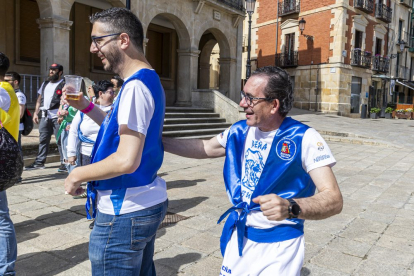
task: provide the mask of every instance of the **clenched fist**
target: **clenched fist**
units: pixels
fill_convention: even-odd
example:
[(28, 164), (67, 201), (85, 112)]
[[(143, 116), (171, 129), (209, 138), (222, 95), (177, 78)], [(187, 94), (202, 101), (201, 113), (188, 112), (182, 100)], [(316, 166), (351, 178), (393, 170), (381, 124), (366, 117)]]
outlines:
[(267, 218), (267, 219), (277, 221), (281, 221), (289, 217), (289, 213), (288, 209), (290, 204), (288, 200), (282, 198), (275, 194), (267, 194), (269, 195), (260, 196), (253, 199), (253, 202), (260, 204), (260, 208), (263, 213)]

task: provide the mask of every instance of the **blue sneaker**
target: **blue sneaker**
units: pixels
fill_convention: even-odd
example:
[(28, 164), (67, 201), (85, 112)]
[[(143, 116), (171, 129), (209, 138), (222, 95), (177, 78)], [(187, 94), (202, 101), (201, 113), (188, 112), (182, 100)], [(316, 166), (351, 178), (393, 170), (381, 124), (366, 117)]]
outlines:
[(67, 168), (65, 164), (61, 163), (60, 167), (58, 168), (58, 172), (68, 172)]

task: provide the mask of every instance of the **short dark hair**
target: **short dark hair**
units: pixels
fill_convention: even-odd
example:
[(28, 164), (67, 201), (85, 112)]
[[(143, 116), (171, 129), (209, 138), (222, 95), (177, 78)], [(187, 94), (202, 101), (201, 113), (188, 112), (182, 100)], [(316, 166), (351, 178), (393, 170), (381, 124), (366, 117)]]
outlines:
[(278, 67), (274, 66), (266, 66), (258, 69), (252, 73), (252, 76), (264, 76), (268, 81), (264, 93), (267, 98), (278, 99), (280, 103), (280, 108), (278, 112), (283, 117), (285, 117), (291, 109), (293, 104), (294, 99), (293, 94), (292, 85), (289, 74), (284, 70)]
[(0, 52), (0, 77), (4, 77), (9, 68), (10, 64), (9, 58), (4, 54), (5, 53)]
[(125, 8), (114, 7), (109, 9), (98, 12), (90, 16), (90, 21), (93, 25), (96, 21), (97, 22), (105, 23), (106, 32), (111, 33), (127, 33), (130, 38), (132, 43), (136, 46), (139, 51), (143, 52), (143, 28), (141, 23), (139, 20), (132, 12)]
[(120, 76), (117, 75), (111, 78), (114, 79), (117, 81), (117, 87), (121, 87), (123, 85), (124, 81)]
[(20, 85), (21, 79), (20, 73), (19, 75), (17, 72), (10, 71), (6, 73), (5, 76), (11, 77), (13, 81), (16, 80), (18, 81), (18, 85), (19, 83)]
[(99, 96), (99, 91), (105, 92), (106, 91), (111, 87), (113, 88), (114, 87), (113, 83), (107, 80), (102, 80), (100, 81), (99, 81), (93, 85), (92, 86), (92, 87), (94, 91), (95, 97), (98, 98)]

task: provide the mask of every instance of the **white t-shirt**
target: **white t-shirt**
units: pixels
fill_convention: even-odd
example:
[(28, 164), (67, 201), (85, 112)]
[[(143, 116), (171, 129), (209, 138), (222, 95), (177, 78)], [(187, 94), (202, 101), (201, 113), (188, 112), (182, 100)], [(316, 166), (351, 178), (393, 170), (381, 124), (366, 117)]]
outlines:
[(7, 112), (9, 111), (11, 103), (11, 101), (10, 97), (8, 93), (4, 88), (0, 87), (0, 108)]
[[(119, 105), (118, 114), (118, 126), (125, 125), (132, 130), (146, 135), (155, 109), (155, 103), (151, 93), (147, 87), (140, 80), (132, 80), (126, 84), (122, 92)], [(158, 177), (150, 184), (145, 186), (130, 188), (127, 189), (121, 209), (120, 214), (124, 214), (144, 209), (163, 202), (167, 199), (166, 183), (162, 178)], [(112, 190), (98, 190), (98, 210), (103, 213), (114, 215), (114, 208), (110, 198)]]
[[(62, 79), (54, 83), (50, 82), (49, 82), (45, 88), (43, 102), (43, 107), (39, 108), (42, 110), (46, 110), (50, 108), (50, 103), (51, 105), (52, 98), (55, 92), (56, 87), (64, 80)], [(57, 116), (58, 108), (56, 109), (48, 110), (47, 113), (48, 118), (51, 119), (57, 118)], [(40, 88), (39, 87), (38, 94), (42, 94), (43, 87), (45, 84), (44, 82)]]
[[(268, 132), (264, 132), (255, 127), (250, 127), (248, 133), (245, 143), (244, 154), (242, 157), (242, 166), (245, 170), (242, 170), (242, 186), (241, 188), (243, 201), (250, 203), (254, 189), (259, 180), (265, 164), (275, 135), (277, 130)], [(325, 141), (315, 129), (309, 128), (305, 133), (302, 142), (302, 167), (307, 172), (319, 167), (335, 165), (336, 161), (333, 156), (328, 146)], [(261, 229), (270, 228), (280, 224), (293, 224), (295, 223), (287, 220), (279, 221), (270, 221), (265, 217), (261, 211), (253, 211), (248, 214), (247, 218), (246, 225)], [(225, 148), (226, 146), (229, 128), (223, 133), (218, 135), (217, 138), (220, 144)]]
[[(80, 129), (83, 135), (90, 140), (95, 141), (99, 131), (100, 126), (93, 121), (88, 115), (84, 115), (81, 123), (81, 112), (77, 112), (75, 116), (72, 121), (69, 131), (68, 141), (67, 146), (67, 156), (70, 157), (76, 156), (77, 152), (77, 145), (79, 141), (78, 134), (78, 128), (80, 123)], [(80, 150), (81, 154), (88, 156), (91, 155), (94, 144), (82, 142)], [(107, 112), (111, 109), (112, 105), (106, 106), (94, 105), (106, 112)]]
[[(26, 98), (25, 94), (20, 91), (20, 89), (18, 90), (16, 90), (16, 95), (18, 99), (19, 105), (25, 105), (26, 103)], [(20, 123), (19, 127), (19, 131), (25, 130), (24, 129), (24, 124), (22, 123)]]

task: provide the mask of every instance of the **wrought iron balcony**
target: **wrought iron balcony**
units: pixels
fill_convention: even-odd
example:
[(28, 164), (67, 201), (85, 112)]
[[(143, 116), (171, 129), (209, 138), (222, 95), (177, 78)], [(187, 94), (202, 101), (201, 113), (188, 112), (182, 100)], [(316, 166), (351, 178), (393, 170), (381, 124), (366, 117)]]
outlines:
[(354, 6), (355, 8), (367, 13), (372, 13), (374, 10), (374, 0), (354, 0)]
[(401, 2), (399, 3), (409, 8), (411, 8), (411, 0), (402, 0), (398, 1)]
[(391, 23), (392, 19), (392, 9), (384, 4), (377, 4), (376, 7), (375, 17), (380, 20), (386, 23)]
[(278, 12), (279, 10), (278, 14), (279, 16), (283, 16), (291, 14), (299, 13), (300, 11), (300, 0), (283, 0), (283, 1), (279, 3)]
[(233, 8), (239, 10), (243, 12), (245, 12), (244, 1), (242, 0), (217, 0), (217, 1)]
[(297, 67), (298, 65), (298, 51), (290, 51), (292, 52), (281, 53), (276, 55), (276, 59), (275, 62), (276, 66), (283, 68), (290, 67)]
[(364, 52), (359, 49), (352, 50), (351, 65), (364, 68), (370, 68), (371, 64), (371, 53)]
[(389, 69), (389, 58), (378, 56), (374, 56), (372, 59), (372, 70), (375, 71), (383, 73), (388, 73)]

